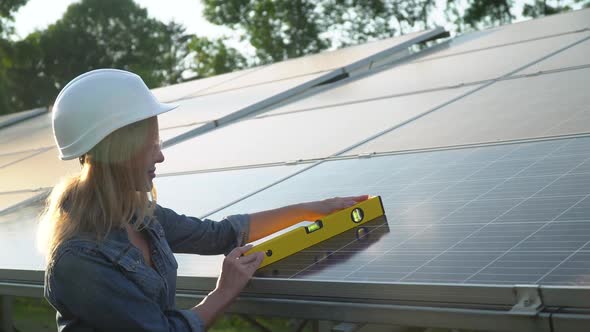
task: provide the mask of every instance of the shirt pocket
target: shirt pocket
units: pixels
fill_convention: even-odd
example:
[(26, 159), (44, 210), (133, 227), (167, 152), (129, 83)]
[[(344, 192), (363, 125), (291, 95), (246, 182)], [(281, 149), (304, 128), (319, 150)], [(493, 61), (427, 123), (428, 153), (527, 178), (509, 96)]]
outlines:
[(159, 303), (161, 300), (162, 292), (164, 288), (163, 280), (151, 267), (147, 266), (138, 250), (131, 249), (114, 262), (126, 277), (136, 284), (141, 291), (148, 297)]

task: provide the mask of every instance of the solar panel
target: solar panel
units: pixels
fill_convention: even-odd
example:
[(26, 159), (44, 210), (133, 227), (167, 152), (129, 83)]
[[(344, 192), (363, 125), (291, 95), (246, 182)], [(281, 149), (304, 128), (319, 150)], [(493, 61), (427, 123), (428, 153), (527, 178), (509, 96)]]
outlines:
[(198, 123), (198, 124), (186, 126), (172, 127), (167, 128), (159, 130), (159, 136), (161, 140), (166, 141), (167, 141), (187, 132), (188, 131), (195, 129), (202, 126), (204, 124), (202, 123)]
[(443, 56), (503, 45), (560, 34), (576, 33), (581, 31), (590, 29), (590, 9), (584, 9), (560, 14), (552, 15), (537, 19), (503, 26), (496, 28), (463, 35), (451, 40), (449, 44), (449, 48), (428, 57), (438, 57)]
[(173, 102), (177, 100), (185, 98), (198, 93), (206, 93), (208, 89), (250, 73), (261, 68), (259, 67), (256, 68), (246, 69), (224, 74), (185, 82), (168, 86), (153, 89), (152, 92), (160, 102)]
[(466, 89), (459, 88), (448, 91), (439, 91), (425, 94), (383, 99), (322, 109), (321, 111), (294, 113), (271, 117), (241, 121), (183, 142), (166, 149), (165, 154), (168, 159), (159, 169), (164, 173), (168, 173), (268, 163), (282, 163), (299, 159), (322, 158), (335, 153), (392, 125), (406, 120), (463, 93)]
[(222, 91), (271, 82), (277, 83), (286, 78), (290, 78), (332, 70), (343, 67), (360, 60), (394, 47), (415, 38), (419, 38), (431, 31), (422, 31), (382, 40), (325, 52), (287, 60), (267, 66), (249, 75), (246, 75), (208, 90), (207, 93), (218, 91)]
[(1, 169), (15, 163), (25, 159), (39, 152), (37, 151), (26, 151), (22, 152), (17, 152), (5, 154), (1, 154), (0, 157), (0, 169)]
[(542, 137), (586, 133), (590, 127), (590, 113), (586, 110), (590, 97), (583, 89), (571, 89), (572, 86), (590, 86), (590, 67), (566, 72), (549, 73), (536, 76), (500, 81), (433, 112), (425, 117), (389, 132), (356, 149), (349, 151), (350, 154), (429, 148)]
[(31, 110), (18, 112), (16, 113), (1, 115), (0, 118), (0, 129), (14, 124), (29, 118), (34, 117), (38, 115), (47, 111), (44, 107)]
[(209, 94), (175, 102), (181, 106), (170, 112), (165, 113), (159, 116), (160, 128), (167, 128), (182, 125), (188, 125), (200, 122), (211, 121), (240, 110), (278, 94), (303, 84), (321, 76), (321, 74), (312, 74), (284, 80), (270, 84), (258, 85), (238, 89), (230, 90), (220, 93)]
[(2, 154), (32, 150), (49, 147), (55, 145), (53, 138), (51, 123), (51, 113), (45, 113), (1, 129), (0, 130), (0, 150)]
[[(4, 269), (42, 270), (45, 266), (43, 257), (37, 249), (36, 242), (36, 231), (38, 223), (38, 216), (41, 211), (42, 205), (38, 203), (22, 208), (10, 213), (4, 214), (0, 214), (0, 243), (3, 247), (0, 251), (0, 266)], [(0, 201), (2, 196), (0, 194)]]
[(377, 220), (359, 235), (352, 231), (261, 269), (257, 276), (313, 280), (377, 281), (396, 282), (445, 282), (465, 284), (482, 283), (504, 284), (525, 283), (535, 284), (590, 285), (590, 265), (579, 263), (590, 254), (590, 137), (488, 146), (325, 162), (211, 216), (214, 219), (224, 214), (242, 213), (285, 205), (299, 201), (341, 195), (369, 193), (382, 195), (387, 218), (386, 222)]
[(14, 163), (0, 169), (0, 183), (2, 183), (2, 191), (33, 190), (51, 187), (57, 183), (60, 178), (69, 174), (75, 174), (79, 172), (80, 166), (78, 160), (61, 161), (58, 157), (58, 152), (54, 147), (43, 152), (37, 153), (30, 157)]
[(12, 207), (19, 203), (39, 194), (38, 192), (30, 191), (26, 191), (22, 192), (0, 192), (0, 212), (1, 214), (4, 210)]
[(549, 38), (469, 53), (446, 57), (422, 60), (418, 59), (413, 62), (396, 66), (349, 83), (335, 87), (313, 96), (299, 100), (262, 115), (275, 114), (348, 103), (363, 100), (410, 93), (415, 93), (432, 89), (452, 88), (499, 78), (535, 60), (578, 41), (585, 37), (590, 36), (590, 32)]
[(158, 193), (158, 203), (162, 205), (173, 209), (177, 212), (192, 216), (201, 216), (232, 202), (265, 186), (303, 169), (302, 165), (254, 168), (190, 174), (158, 177), (154, 180)]
[[(569, 67), (582, 66), (590, 66), (590, 39), (587, 39), (582, 42), (562, 52), (551, 57), (518, 73), (521, 75), (531, 74), (553, 70), (557, 70)], [(584, 34), (587, 36), (590, 34)]]

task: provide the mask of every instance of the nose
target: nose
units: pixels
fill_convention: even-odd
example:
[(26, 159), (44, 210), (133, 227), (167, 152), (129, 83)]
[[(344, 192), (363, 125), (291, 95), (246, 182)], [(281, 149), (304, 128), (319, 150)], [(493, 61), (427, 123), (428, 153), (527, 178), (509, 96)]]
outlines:
[(155, 163), (162, 163), (165, 159), (164, 155), (161, 149), (158, 152), (157, 157), (156, 155)]

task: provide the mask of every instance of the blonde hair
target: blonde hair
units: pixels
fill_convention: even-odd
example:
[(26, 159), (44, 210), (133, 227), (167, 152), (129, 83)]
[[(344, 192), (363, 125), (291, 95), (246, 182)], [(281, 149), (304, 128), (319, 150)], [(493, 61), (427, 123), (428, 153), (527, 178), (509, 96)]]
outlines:
[(146, 186), (144, 165), (139, 158), (153, 151), (153, 144), (157, 139), (157, 122), (155, 116), (129, 125), (119, 129), (107, 136), (80, 159), (82, 167), (80, 174), (64, 180), (53, 189), (46, 202), (46, 206), (42, 216), (38, 235), (40, 246), (45, 253), (48, 265), (52, 262), (55, 252), (63, 242), (80, 234), (89, 235), (97, 241), (103, 240), (114, 227), (123, 227), (135, 217), (134, 228), (139, 230), (152, 218), (156, 199), (156, 190)]

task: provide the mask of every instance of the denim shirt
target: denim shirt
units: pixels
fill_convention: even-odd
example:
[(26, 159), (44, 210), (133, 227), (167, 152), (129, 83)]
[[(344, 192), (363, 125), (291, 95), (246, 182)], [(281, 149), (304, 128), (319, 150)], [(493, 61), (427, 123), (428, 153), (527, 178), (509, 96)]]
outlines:
[(202, 320), (192, 311), (176, 309), (175, 302), (176, 279), (178, 265), (173, 253), (216, 254), (227, 253), (237, 246), (243, 245), (248, 237), (249, 227), (249, 215), (231, 215), (220, 222), (199, 219), (177, 214), (172, 210), (157, 206), (154, 219), (146, 225), (145, 231), (154, 268), (147, 265), (141, 252), (129, 240), (125, 229), (112, 230), (101, 242), (82, 236), (78, 236), (62, 243), (59, 247), (52, 263), (47, 267), (45, 277), (45, 297), (57, 311), (58, 331), (205, 331)]

